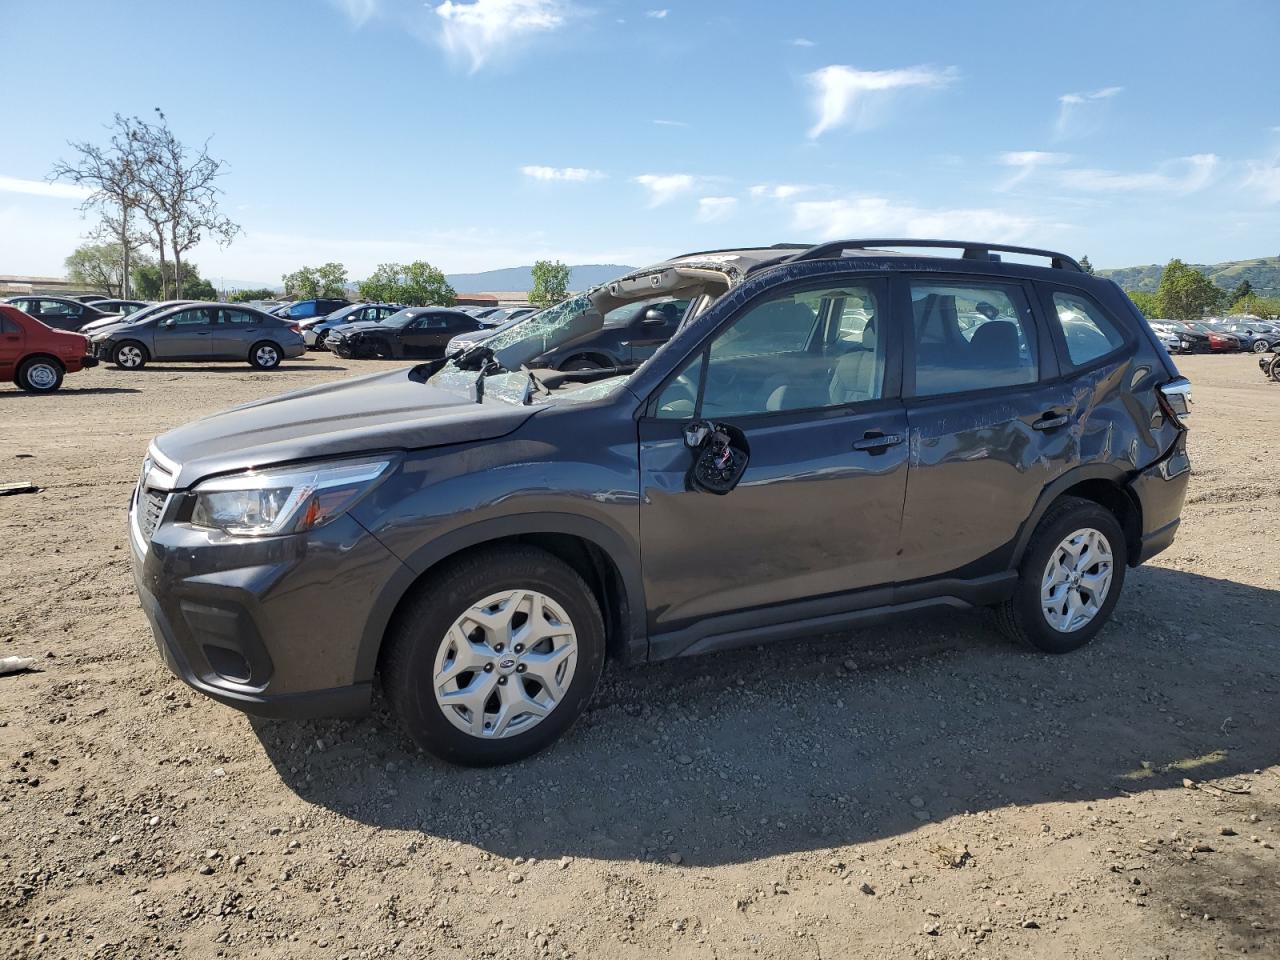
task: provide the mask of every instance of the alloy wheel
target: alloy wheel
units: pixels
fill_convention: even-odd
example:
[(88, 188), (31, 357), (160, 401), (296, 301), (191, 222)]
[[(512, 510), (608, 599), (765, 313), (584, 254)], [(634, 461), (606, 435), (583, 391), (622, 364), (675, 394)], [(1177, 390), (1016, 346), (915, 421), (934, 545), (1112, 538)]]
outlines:
[(1097, 529), (1085, 528), (1068, 534), (1051, 554), (1042, 578), (1041, 607), (1047, 622), (1058, 632), (1071, 633), (1084, 627), (1096, 617), (1105, 603), (1111, 587), (1113, 568), (1113, 553), (1107, 538)]
[(1268, 349), (1268, 343), (1263, 340), (1257, 340), (1252, 347), (1253, 352), (1260, 354), (1265, 353)]
[(278, 353), (274, 347), (265, 345), (258, 348), (255, 354), (255, 358), (258, 365), (265, 368), (277, 366), (279, 359)]
[(117, 352), (116, 360), (122, 367), (131, 368), (140, 366), (143, 360), (141, 348), (133, 345), (124, 345)]
[(435, 659), (432, 687), (438, 705), (451, 724), (473, 737), (501, 740), (531, 730), (555, 710), (569, 689), (577, 663), (578, 643), (575, 629), (563, 607), (545, 594), (530, 590), (513, 590), (489, 595), (466, 610), (451, 625)]

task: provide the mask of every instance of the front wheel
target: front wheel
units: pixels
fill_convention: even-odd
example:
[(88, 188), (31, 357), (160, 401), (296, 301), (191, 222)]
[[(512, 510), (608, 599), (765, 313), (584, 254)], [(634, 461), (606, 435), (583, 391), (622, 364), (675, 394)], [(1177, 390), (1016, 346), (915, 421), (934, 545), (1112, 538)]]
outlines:
[(1007, 636), (1043, 653), (1064, 654), (1084, 646), (1098, 633), (1113, 611), (1123, 586), (1127, 560), (1125, 535), (1114, 515), (1096, 502), (1065, 496), (1053, 504), (1037, 526), (1019, 568), (1019, 579), (1013, 596), (996, 608), (997, 623)]
[(146, 348), (141, 344), (134, 341), (126, 341), (117, 345), (113, 353), (113, 361), (118, 368), (130, 370), (138, 370), (145, 366), (148, 359)]
[(446, 761), (471, 766), (497, 765), (524, 759), (549, 745), (568, 729), (585, 708), (597, 685), (605, 658), (605, 635), (599, 603), (578, 572), (547, 552), (530, 547), (508, 547), (480, 551), (458, 561), (422, 584), (390, 629), (381, 671), (382, 685), (392, 709), (409, 735), (425, 750)]
[(35, 393), (50, 393), (59, 389), (64, 380), (64, 371), (61, 365), (55, 361), (43, 358), (34, 358), (26, 361), (19, 367), (15, 379), (19, 388), (25, 391)]
[(263, 370), (273, 369), (279, 366), (281, 362), (281, 354), (280, 349), (275, 343), (264, 341), (254, 345), (249, 352), (248, 361), (253, 367)]

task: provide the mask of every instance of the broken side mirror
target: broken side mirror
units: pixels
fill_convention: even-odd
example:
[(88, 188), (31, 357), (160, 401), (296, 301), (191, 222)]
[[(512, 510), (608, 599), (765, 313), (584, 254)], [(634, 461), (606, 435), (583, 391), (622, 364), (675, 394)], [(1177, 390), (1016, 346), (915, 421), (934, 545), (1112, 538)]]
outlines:
[(685, 443), (693, 450), (694, 460), (688, 475), (689, 488), (719, 495), (727, 494), (737, 486), (745, 471), (749, 458), (749, 448), (744, 434), (737, 428), (727, 424), (704, 421), (693, 421), (685, 430)]

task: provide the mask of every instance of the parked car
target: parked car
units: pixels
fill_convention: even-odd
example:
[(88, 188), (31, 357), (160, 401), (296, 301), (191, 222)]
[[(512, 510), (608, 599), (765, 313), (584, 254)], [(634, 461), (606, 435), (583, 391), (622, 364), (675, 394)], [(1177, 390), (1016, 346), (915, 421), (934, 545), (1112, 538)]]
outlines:
[(486, 325), (493, 327), (501, 326), (511, 321), (520, 319), (538, 311), (536, 307), (508, 307), (486, 312), (482, 319)]
[(66, 374), (97, 365), (98, 361), (89, 355), (87, 338), (79, 334), (53, 329), (11, 305), (0, 305), (0, 382), (12, 381), (22, 390), (34, 393), (50, 393), (60, 388)]
[(325, 349), (325, 340), (330, 330), (336, 327), (358, 322), (378, 322), (404, 309), (401, 305), (377, 303), (378, 304), (354, 304), (340, 309), (324, 317), (301, 322), (302, 333), (309, 348), (316, 349)]
[(326, 316), (343, 307), (351, 304), (350, 300), (343, 298), (319, 298), (283, 303), (272, 311), (272, 315), (297, 323), (313, 318)]
[(511, 327), (525, 319), (523, 315), (494, 326), (488, 323), (486, 318), (481, 320), (481, 324), (477, 329), (457, 335), (451, 339), (445, 348), (444, 355), (450, 355), (462, 351), (468, 350), (497, 333)]
[(94, 301), (93, 306), (98, 310), (123, 316), (128, 316), (154, 304), (150, 302), (139, 300), (111, 299), (104, 299)]
[[(1087, 644), (1109, 620), (1129, 569), (1166, 549), (1176, 534), (1190, 470), (1184, 437), (1190, 386), (1119, 287), (1053, 251), (928, 241), (964, 256), (921, 256), (914, 241), (845, 241), (800, 250), (792, 246), (685, 254), (580, 294), (503, 332), (468, 354), (312, 388), (212, 415), (153, 440), (130, 509), (132, 565), (139, 596), (167, 666), (193, 688), (241, 710), (286, 718), (366, 711), (376, 676), (398, 721), (424, 749), (454, 762), (490, 765), (524, 758), (562, 735), (591, 700), (605, 661), (653, 661), (838, 630), (901, 610), (991, 606), (1003, 632), (1041, 652), (1064, 653)], [(610, 311), (661, 294), (693, 303), (682, 329), (638, 371), (536, 371), (530, 362), (601, 328)], [(957, 318), (985, 302), (995, 314), (966, 338)], [(994, 260), (998, 251), (1045, 257), (1050, 267)], [(1063, 323), (1084, 317), (1093, 335), (1066, 338)]]
[(110, 315), (91, 322), (84, 325), (79, 332), (88, 335), (92, 335), (102, 330), (112, 327), (139, 323), (147, 318), (169, 310), (173, 307), (198, 302), (187, 300), (172, 300), (149, 305), (130, 314)]
[(1261, 321), (1248, 321), (1230, 320), (1218, 326), (1222, 331), (1235, 335), (1241, 342), (1243, 349), (1259, 354), (1280, 348), (1280, 328)]
[(1208, 334), (1193, 330), (1180, 322), (1166, 319), (1148, 321), (1151, 328), (1160, 335), (1171, 334), (1177, 338), (1178, 346), (1177, 352), (1186, 354), (1210, 352), (1210, 344)]
[(1241, 342), (1239, 338), (1208, 323), (1200, 321), (1183, 324), (1190, 330), (1207, 336), (1210, 352), (1235, 352), (1241, 350)]
[(328, 333), (324, 344), (339, 357), (360, 359), (383, 358), (392, 359), (441, 357), (449, 341), (457, 334), (480, 330), (480, 323), (476, 318), (452, 309), (433, 307), (405, 308), (379, 322), (365, 322), (333, 327)]
[(95, 304), (110, 299), (106, 296), (97, 294), (89, 294), (87, 295), (78, 295), (70, 298), (79, 302), (89, 304)]
[(109, 360), (122, 369), (138, 370), (151, 361), (244, 361), (260, 369), (274, 369), (284, 360), (302, 356), (306, 349), (297, 325), (240, 304), (202, 302), (174, 307), (154, 314), (139, 322), (112, 326), (93, 334), (92, 342), (95, 355), (102, 360)]
[(39, 320), (51, 328), (69, 331), (78, 331), (88, 323), (105, 317), (118, 315), (75, 300), (70, 298), (39, 295), (25, 295), (10, 298), (4, 302)]

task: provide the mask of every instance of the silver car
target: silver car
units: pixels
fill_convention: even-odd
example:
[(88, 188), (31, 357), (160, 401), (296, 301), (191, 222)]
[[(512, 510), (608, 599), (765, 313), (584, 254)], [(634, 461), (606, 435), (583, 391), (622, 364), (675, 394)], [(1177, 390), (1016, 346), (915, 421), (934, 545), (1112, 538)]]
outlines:
[(170, 362), (244, 361), (260, 369), (275, 369), (283, 360), (301, 357), (307, 349), (296, 324), (241, 304), (217, 303), (192, 303), (155, 314), (138, 323), (114, 326), (101, 331), (91, 339), (94, 355), (103, 360), (109, 360), (122, 369), (138, 370), (151, 361)]

